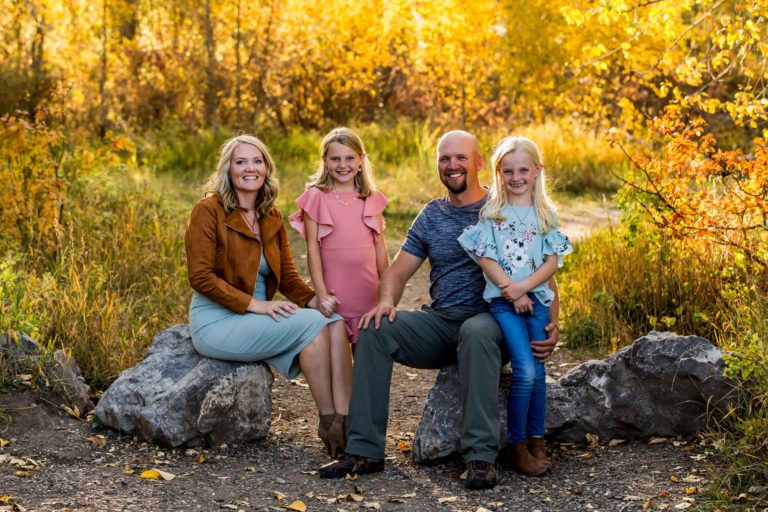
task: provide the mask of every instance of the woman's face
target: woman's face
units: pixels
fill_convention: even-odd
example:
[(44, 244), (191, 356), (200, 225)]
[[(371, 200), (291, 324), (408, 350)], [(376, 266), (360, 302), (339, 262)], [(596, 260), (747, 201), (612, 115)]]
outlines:
[(267, 169), (266, 162), (261, 151), (256, 147), (247, 143), (240, 143), (234, 148), (230, 162), (230, 168), (229, 173), (232, 186), (236, 193), (249, 193), (256, 192), (264, 185), (267, 174)]

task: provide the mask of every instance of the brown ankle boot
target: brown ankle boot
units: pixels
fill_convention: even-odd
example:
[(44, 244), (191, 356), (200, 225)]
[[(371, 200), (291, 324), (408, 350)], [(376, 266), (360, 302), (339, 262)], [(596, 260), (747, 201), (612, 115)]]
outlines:
[(348, 416), (337, 414), (334, 415), (332, 423), (328, 430), (329, 453), (331, 457), (336, 458), (340, 457), (344, 453), (346, 446), (346, 428), (345, 421)]
[(530, 454), (538, 461), (551, 470), (552, 464), (548, 458), (546, 452), (546, 440), (542, 437), (529, 437), (527, 440), (527, 447)]
[(330, 414), (319, 415), (318, 436), (322, 441), (324, 445), (325, 449), (327, 453), (331, 454), (331, 449), (329, 435), (329, 431), (331, 427), (336, 416), (335, 412)]
[(525, 441), (518, 443), (509, 445), (510, 462), (514, 470), (527, 476), (537, 476), (541, 475), (547, 471), (547, 467), (532, 456), (529, 452)]

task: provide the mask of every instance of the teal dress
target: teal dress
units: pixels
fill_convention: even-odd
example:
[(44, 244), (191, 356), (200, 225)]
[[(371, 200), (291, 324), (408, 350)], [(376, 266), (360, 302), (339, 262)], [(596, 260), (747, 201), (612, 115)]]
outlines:
[[(224, 360), (248, 362), (261, 361), (266, 362), (289, 379), (295, 379), (300, 372), (297, 356), (320, 332), (327, 324), (342, 320), (338, 314), (328, 318), (315, 309), (300, 308), (287, 318), (278, 315), (279, 321), (275, 321), (269, 315), (251, 313), (239, 314), (211, 300), (197, 292), (193, 292), (189, 316), (189, 323), (194, 347), (201, 354), (207, 357)], [(260, 263), (253, 296), (258, 300), (266, 300), (266, 278), (273, 272), (263, 256)]]

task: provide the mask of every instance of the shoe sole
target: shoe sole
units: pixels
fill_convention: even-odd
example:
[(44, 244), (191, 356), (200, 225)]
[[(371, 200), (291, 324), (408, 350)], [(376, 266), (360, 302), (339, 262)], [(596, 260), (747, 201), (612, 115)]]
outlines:
[(485, 480), (475, 479), (477, 480), (467, 480), (466, 487), (471, 490), (485, 490), (494, 488), (496, 486), (497, 482), (492, 483)]

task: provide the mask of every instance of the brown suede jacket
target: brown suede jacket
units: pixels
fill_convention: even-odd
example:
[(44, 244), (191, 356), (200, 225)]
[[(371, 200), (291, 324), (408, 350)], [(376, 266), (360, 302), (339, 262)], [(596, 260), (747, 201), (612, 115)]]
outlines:
[[(209, 196), (198, 202), (193, 209), (185, 236), (185, 243), (189, 281), (193, 289), (210, 299), (240, 314), (245, 313), (253, 294), (262, 251), (259, 239), (251, 230), (237, 209), (227, 214), (217, 195)], [(258, 221), (264, 246), (264, 253), (273, 273), (267, 280), (267, 299), (271, 300), (278, 289), (286, 298), (304, 307), (315, 294), (298, 273), (294, 265), (285, 226), (280, 212), (276, 208)]]

